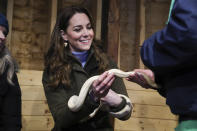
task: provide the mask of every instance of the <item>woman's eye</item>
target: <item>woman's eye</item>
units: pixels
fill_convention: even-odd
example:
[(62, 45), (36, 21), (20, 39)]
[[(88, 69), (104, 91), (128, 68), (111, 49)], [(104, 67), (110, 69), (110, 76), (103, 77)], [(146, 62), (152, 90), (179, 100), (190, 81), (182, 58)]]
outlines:
[(79, 28), (74, 29), (75, 32), (80, 32), (82, 30)]

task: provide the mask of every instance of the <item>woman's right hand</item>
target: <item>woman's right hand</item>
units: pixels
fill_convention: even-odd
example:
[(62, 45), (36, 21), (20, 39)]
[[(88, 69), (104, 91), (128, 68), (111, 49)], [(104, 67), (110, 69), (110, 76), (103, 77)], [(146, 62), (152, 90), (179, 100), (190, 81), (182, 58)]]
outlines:
[(107, 95), (112, 84), (115, 79), (115, 75), (112, 73), (108, 73), (107, 71), (105, 72), (99, 76), (99, 78), (93, 82), (92, 86), (92, 90), (94, 97), (98, 98), (99, 99), (106, 96)]

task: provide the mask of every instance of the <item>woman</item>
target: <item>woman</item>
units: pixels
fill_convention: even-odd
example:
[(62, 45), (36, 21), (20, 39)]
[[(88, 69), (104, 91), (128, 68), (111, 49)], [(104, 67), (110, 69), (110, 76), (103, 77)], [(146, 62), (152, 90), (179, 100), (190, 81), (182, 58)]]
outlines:
[(0, 14), (0, 131), (20, 131), (21, 129), (21, 92), (20, 88), (16, 74), (16, 65), (8, 50), (5, 45), (6, 36), (7, 36), (9, 30), (8, 26), (8, 22), (4, 15)]
[[(111, 68), (117, 68), (116, 64), (109, 60), (104, 53), (100, 51), (93, 39), (94, 39), (94, 35), (92, 19), (90, 15), (86, 9), (81, 7), (69, 7), (62, 11), (57, 20), (53, 32), (51, 39), (50, 47), (46, 55), (45, 60), (45, 69), (43, 75), (43, 84), (45, 92), (49, 107), (55, 121), (55, 125), (52, 131), (113, 131), (113, 119), (112, 114), (121, 111), (124, 107), (131, 103), (126, 101), (127, 95), (126, 89), (123, 82), (121, 78), (115, 78), (114, 74), (110, 74), (104, 71)], [(77, 112), (73, 112), (68, 108), (67, 104), (70, 97), (74, 95), (78, 95), (80, 91), (81, 87), (86, 80), (95, 75), (101, 75), (98, 79), (93, 82), (92, 88), (87, 96), (83, 105), (81, 109)], [(121, 115), (116, 117), (122, 120), (126, 120), (130, 117), (132, 109), (130, 105), (129, 112), (128, 110)], [(99, 106), (99, 101), (103, 101), (104, 105), (96, 114), (92, 119), (87, 117)], [(121, 96), (117, 94), (123, 94), (125, 97), (119, 97)]]

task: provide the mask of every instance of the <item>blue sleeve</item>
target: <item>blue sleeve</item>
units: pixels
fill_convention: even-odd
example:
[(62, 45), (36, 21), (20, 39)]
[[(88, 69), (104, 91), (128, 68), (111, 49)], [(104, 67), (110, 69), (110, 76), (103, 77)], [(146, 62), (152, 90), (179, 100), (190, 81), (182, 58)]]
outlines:
[(165, 26), (163, 30), (157, 32), (151, 36), (151, 37), (144, 41), (143, 45), (141, 49), (141, 56), (142, 60), (145, 65), (156, 73), (159, 74), (170, 72), (176, 69), (184, 67), (189, 67), (193, 64), (197, 64), (197, 9), (197, 0), (175, 0), (175, 2), (170, 19), (169, 23)]

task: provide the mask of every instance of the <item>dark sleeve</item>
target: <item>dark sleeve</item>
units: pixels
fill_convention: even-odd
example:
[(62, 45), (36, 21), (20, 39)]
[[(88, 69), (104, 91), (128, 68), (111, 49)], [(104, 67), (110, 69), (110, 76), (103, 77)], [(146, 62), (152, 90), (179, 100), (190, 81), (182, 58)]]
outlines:
[(195, 0), (176, 0), (173, 8), (169, 23), (167, 24), (163, 30), (157, 32), (151, 36), (151, 37), (144, 41), (143, 45), (141, 49), (141, 57), (145, 65), (152, 70), (157, 74), (162, 74), (169, 73), (175, 70), (178, 70), (184, 67), (188, 67), (188, 68), (193, 65), (197, 65), (197, 62), (195, 58), (197, 57), (197, 22), (197, 1)]
[(68, 128), (74, 125), (82, 120), (87, 118), (94, 110), (97, 106), (93, 105), (90, 104), (89, 99), (86, 99), (85, 102), (82, 107), (78, 112), (73, 112), (69, 109), (67, 104), (70, 97), (74, 95), (75, 94), (80, 94), (75, 92), (77, 91), (73, 89), (76, 89), (72, 87), (65, 88), (63, 85), (61, 85), (55, 89), (52, 89), (55, 87), (47, 87), (46, 84), (47, 84), (49, 80), (48, 78), (48, 74), (44, 71), (42, 82), (43, 82), (44, 89), (48, 104), (53, 117), (56, 125), (61, 128), (64, 129), (64, 128)]
[(5, 95), (8, 90), (7, 81), (5, 74), (5, 73), (2, 75), (0, 75), (0, 109), (2, 105), (2, 100), (4, 95)]
[(160, 95), (166, 98), (166, 92), (167, 94), (166, 89), (163, 82), (162, 81), (162, 76), (157, 76), (157, 73), (155, 76), (155, 82), (160, 84), (157, 84), (158, 86), (157, 90)]
[(14, 85), (9, 84), (7, 81), (7, 72), (5, 72), (3, 76), (0, 76), (0, 105), (1, 115), (0, 120), (2, 125), (0, 126), (0, 130), (9, 131), (20, 131), (22, 126), (21, 117), (21, 92), (17, 77), (16, 73), (13, 74), (13, 76), (12, 81)]

